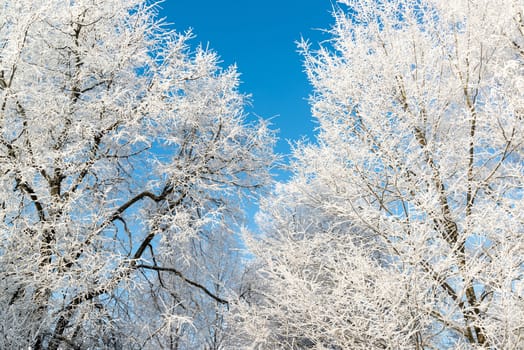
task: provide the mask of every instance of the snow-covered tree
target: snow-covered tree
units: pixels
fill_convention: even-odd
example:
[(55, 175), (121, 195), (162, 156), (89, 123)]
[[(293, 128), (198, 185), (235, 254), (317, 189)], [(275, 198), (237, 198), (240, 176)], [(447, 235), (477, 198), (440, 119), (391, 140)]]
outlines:
[(187, 43), (191, 33), (180, 34), (166, 28), (156, 18), (156, 6), (144, 0), (0, 0), (0, 349), (114, 348), (180, 348), (185, 338), (175, 331), (192, 323), (212, 325), (210, 316), (219, 318), (225, 303), (225, 283), (236, 273), (232, 267), (211, 263), (223, 254), (222, 265), (235, 260), (227, 252), (233, 241), (227, 236), (242, 219), (241, 201), (267, 182), (273, 137), (265, 122), (247, 122), (243, 110), (245, 97), (238, 92), (238, 75), (234, 68), (218, 69), (216, 54), (202, 49), (190, 50)]
[(279, 187), (265, 205), (261, 219), (264, 236), (252, 240), (249, 245), (262, 266), (258, 278), (264, 282), (238, 304), (235, 320), (240, 326), (236, 345), (266, 348), (365, 349), (515, 349), (524, 347), (524, 45), (524, 3), (520, 0), (342, 0), (331, 32), (334, 38), (315, 51), (303, 43), (306, 70), (314, 89), (311, 108), (319, 126), (316, 144), (295, 146), (294, 178)]

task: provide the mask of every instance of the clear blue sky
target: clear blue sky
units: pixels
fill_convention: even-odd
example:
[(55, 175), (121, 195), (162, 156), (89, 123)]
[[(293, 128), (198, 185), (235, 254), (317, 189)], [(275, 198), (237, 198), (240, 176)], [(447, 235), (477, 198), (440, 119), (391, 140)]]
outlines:
[(210, 47), (219, 54), (224, 66), (236, 64), (241, 75), (241, 92), (252, 94), (252, 106), (247, 109), (249, 113), (272, 119), (275, 128), (280, 129), (277, 153), (290, 153), (286, 140), (296, 140), (305, 135), (311, 139), (315, 127), (307, 100), (311, 90), (303, 69), (301, 56), (297, 52), (296, 42), (303, 36), (315, 44), (330, 37), (319, 29), (328, 29), (333, 21), (331, 15), (333, 3), (328, 0), (199, 0), (166, 0), (161, 6), (160, 16), (165, 17), (179, 32), (191, 28), (196, 36), (192, 43)]

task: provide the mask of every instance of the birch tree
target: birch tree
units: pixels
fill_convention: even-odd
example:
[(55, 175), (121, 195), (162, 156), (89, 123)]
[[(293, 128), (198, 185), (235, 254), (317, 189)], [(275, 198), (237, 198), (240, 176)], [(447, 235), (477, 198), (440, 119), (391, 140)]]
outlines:
[(314, 89), (310, 105), (318, 123), (317, 144), (298, 144), (295, 150), (294, 177), (280, 187), (265, 205), (262, 216), (264, 236), (251, 240), (250, 247), (262, 266), (258, 277), (265, 282), (253, 290), (252, 296), (239, 303), (236, 320), (241, 326), (236, 345), (296, 349), (514, 349), (524, 347), (524, 203), (523, 199), (524, 26), (524, 4), (521, 0), (406, 1), (341, 0), (331, 32), (333, 38), (314, 51), (306, 42), (302, 44), (307, 74)]
[(221, 308), (227, 303), (224, 290), (226, 279), (211, 279), (213, 272), (200, 262), (196, 247), (204, 254), (217, 252), (213, 242), (221, 242), (242, 220), (241, 201), (267, 183), (273, 137), (265, 122), (249, 122), (243, 111), (245, 97), (238, 90), (238, 74), (234, 68), (219, 69), (215, 53), (202, 49), (191, 50), (187, 45), (192, 33), (176, 33), (156, 19), (157, 7), (141, 0), (23, 0), (19, 1), (1, 0), (0, 8), (0, 349), (179, 348), (182, 341), (173, 330), (191, 323), (210, 311), (195, 308), (192, 299), (208, 299), (199, 306)]

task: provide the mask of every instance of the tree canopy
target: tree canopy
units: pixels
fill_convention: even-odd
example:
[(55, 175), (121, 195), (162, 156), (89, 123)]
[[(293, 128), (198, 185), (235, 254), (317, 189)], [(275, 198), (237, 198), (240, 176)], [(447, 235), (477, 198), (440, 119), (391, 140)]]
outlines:
[(243, 112), (246, 97), (238, 92), (238, 74), (234, 68), (220, 69), (217, 65), (217, 54), (200, 48), (191, 51), (187, 43), (192, 33), (179, 34), (156, 20), (156, 6), (142, 0), (4, 1), (0, 2), (0, 233), (0, 349), (111, 348), (154, 348), (177, 345), (185, 335), (184, 328), (190, 321), (202, 328), (194, 314), (203, 302), (212, 314), (227, 302), (220, 286), (227, 277), (227, 269), (222, 273), (218, 265), (206, 263), (215, 244), (226, 250), (232, 241), (227, 235), (242, 221), (239, 201), (269, 181), (268, 168), (273, 160), (272, 152), (273, 136), (264, 121), (248, 122)]
[(406, 1), (341, 0), (331, 32), (333, 38), (317, 51), (302, 43), (306, 71), (313, 86), (312, 111), (319, 124), (316, 144), (299, 143), (295, 148), (292, 180), (279, 186), (263, 207), (261, 219), (264, 236), (249, 243), (261, 266), (258, 275), (262, 281), (238, 308), (239, 339), (263, 348), (316, 349), (431, 349), (518, 348), (524, 345), (524, 295), (523, 186), (524, 20), (523, 1)]
[[(315, 142), (296, 142), (290, 164), (291, 178), (277, 183), (269, 172), (279, 158), (272, 152), (275, 138), (266, 121), (245, 116), (246, 97), (238, 91), (239, 75), (234, 67), (220, 69), (216, 53), (188, 46), (193, 34), (176, 32), (157, 18), (157, 5), (143, 0), (0, 0), (0, 348), (10, 349), (502, 349), (515, 349), (524, 347), (524, 37), (524, 3), (520, 0), (341, 0), (336, 5), (330, 39), (316, 48), (305, 41), (300, 44), (305, 69), (314, 90), (309, 101), (318, 126)], [(273, 190), (261, 198), (255, 233), (245, 232), (245, 202)]]

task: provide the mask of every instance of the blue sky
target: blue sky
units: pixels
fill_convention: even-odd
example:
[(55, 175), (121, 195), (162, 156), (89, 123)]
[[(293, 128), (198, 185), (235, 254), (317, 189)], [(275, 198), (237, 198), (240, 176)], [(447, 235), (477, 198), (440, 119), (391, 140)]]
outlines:
[(297, 51), (296, 42), (302, 37), (309, 39), (314, 44), (327, 39), (329, 35), (321, 30), (329, 28), (332, 22), (332, 2), (328, 0), (267, 0), (263, 1), (247, 0), (167, 0), (161, 4), (160, 16), (165, 17), (179, 32), (191, 28), (196, 36), (192, 43), (210, 47), (219, 54), (224, 66), (236, 64), (241, 75), (241, 91), (252, 95), (252, 106), (247, 108), (247, 112), (266, 118), (271, 118), (275, 128), (280, 129), (277, 153), (290, 153), (286, 140), (297, 140), (302, 136), (312, 137), (315, 126), (307, 100), (311, 90), (302, 66), (302, 58)]

